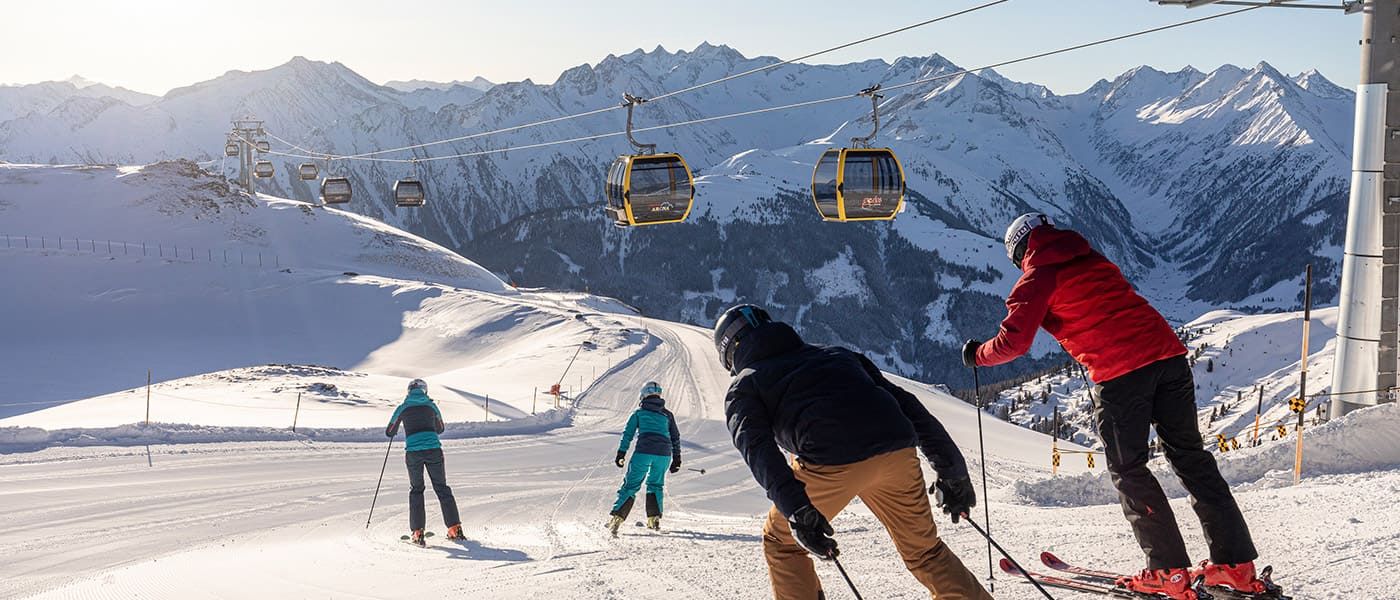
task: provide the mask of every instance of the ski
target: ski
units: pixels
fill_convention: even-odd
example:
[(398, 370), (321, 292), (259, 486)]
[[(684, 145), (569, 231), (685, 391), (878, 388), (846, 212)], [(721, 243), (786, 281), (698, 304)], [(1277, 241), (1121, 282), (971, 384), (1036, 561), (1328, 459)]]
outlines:
[(424, 543), (421, 545), (412, 541), (410, 534), (402, 535), (399, 539), (404, 543), (412, 545), (416, 547), (427, 547), (427, 538), (433, 537), (434, 533), (430, 531), (424, 532)]
[(1040, 557), (1043, 564), (1047, 567), (1054, 570), (1064, 572), (1083, 577), (1111, 582), (1115, 582), (1124, 575), (1112, 572), (1089, 569), (1070, 564), (1060, 559), (1053, 553), (1047, 551), (1041, 553)]
[[(1272, 567), (1268, 565), (1259, 574), (1259, 579), (1264, 582), (1269, 591), (1259, 594), (1239, 592), (1228, 588), (1217, 586), (1207, 586), (1198, 583), (1195, 587), (1199, 598), (1203, 600), (1291, 600), (1291, 597), (1282, 594), (1282, 589), (1271, 581)], [(1113, 583), (1125, 575), (1104, 571), (1085, 568), (1065, 562), (1052, 553), (1047, 551), (1041, 553), (1041, 561), (1046, 567), (1076, 576), (1098, 581)]]
[(1145, 600), (1162, 600), (1159, 596), (1139, 593), (1119, 587), (1074, 579), (1047, 574), (1020, 570), (1007, 559), (1003, 558), (1000, 562), (1001, 569), (1008, 574), (1032, 578), (1042, 585), (1061, 589), (1108, 596), (1112, 597)]

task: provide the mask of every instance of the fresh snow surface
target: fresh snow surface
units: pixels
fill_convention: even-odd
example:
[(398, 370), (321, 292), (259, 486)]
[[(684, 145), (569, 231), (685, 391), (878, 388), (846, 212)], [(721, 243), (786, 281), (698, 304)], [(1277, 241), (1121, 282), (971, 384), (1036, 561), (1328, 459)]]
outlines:
[[(642, 317), (615, 301), (574, 293), (510, 290), (466, 261), (385, 226), (360, 236), (375, 224), (273, 198), (231, 199), (217, 212), (180, 209), (179, 177), (159, 175), (166, 167), (120, 170), (13, 168), (0, 196), (2, 222), (67, 228), (80, 238), (134, 235), (195, 245), (258, 244), (299, 259), (290, 273), (205, 261), (108, 255), (95, 250), (3, 250), (0, 268), (16, 285), (3, 288), (3, 331), (16, 332), (0, 357), (0, 393), (7, 402), (76, 400), (45, 409), (25, 408), (0, 424), (0, 587), (0, 598), (552, 598), (756, 599), (770, 597), (759, 532), (768, 504), (730, 443), (721, 405), (730, 380), (716, 362), (709, 330)], [(1400, 498), (1400, 465), (1395, 454), (1398, 411), (1392, 406), (1360, 412), (1310, 432), (1312, 467), (1300, 486), (1288, 486), (1278, 471), (1289, 454), (1286, 441), (1226, 456), (1226, 467), (1266, 562), (1279, 566), (1278, 579), (1299, 598), (1395, 598), (1400, 522), (1387, 507)], [(1006, 549), (1026, 561), (1045, 548), (1077, 561), (1125, 571), (1141, 567), (1141, 555), (1102, 478), (1073, 461), (1049, 484), (1049, 437), (986, 415), (952, 397), (939, 387), (896, 378), (945, 423), (977, 474), (979, 437), (984, 437), (992, 532)], [(433, 494), (427, 494), (429, 528), (439, 533), (427, 550), (401, 544), (407, 518), (400, 440), (392, 444), (372, 520), (365, 526), (387, 448), (377, 432), (406, 380), (425, 373), (450, 422), (444, 452), (468, 542), (447, 543)], [(615, 540), (602, 527), (622, 473), (610, 465), (620, 430), (649, 380), (660, 381), (680, 425), (686, 469), (669, 477), (663, 534), (628, 525)], [(924, 598), (871, 513), (857, 501), (834, 521), (846, 568), (867, 598)], [(971, 528), (938, 518), (944, 539), (976, 573), (986, 567), (985, 543)], [(559, 380), (578, 389), (561, 409), (525, 415), (526, 387)], [(1268, 324), (1238, 325), (1236, 315), (1210, 315), (1216, 333), (1237, 330), (1231, 349)], [(136, 425), (144, 405), (144, 365), (160, 365), (150, 425)], [(43, 189), (97, 177), (82, 206)], [(997, 598), (1036, 599), (1035, 591), (998, 574)], [(1183, 499), (1175, 502), (1194, 552), (1203, 552), (1200, 533)], [(832, 599), (849, 597), (834, 568), (816, 566)], [(288, 408), (300, 391), (304, 427), (291, 433)], [(152, 175), (130, 198), (118, 194), (126, 176)], [(1265, 378), (1287, 364), (1261, 359), (1251, 372)], [(505, 404), (484, 423), (486, 394)], [(251, 223), (271, 233), (240, 239)], [(319, 227), (341, 227), (340, 234), (316, 235)]]

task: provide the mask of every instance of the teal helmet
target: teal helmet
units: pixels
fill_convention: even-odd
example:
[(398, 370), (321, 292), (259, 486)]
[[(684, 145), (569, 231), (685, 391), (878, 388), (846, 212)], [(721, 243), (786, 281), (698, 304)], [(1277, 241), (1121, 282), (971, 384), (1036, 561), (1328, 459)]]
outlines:
[(650, 381), (641, 388), (640, 397), (643, 400), (652, 396), (661, 397), (663, 390), (660, 384), (654, 381)]

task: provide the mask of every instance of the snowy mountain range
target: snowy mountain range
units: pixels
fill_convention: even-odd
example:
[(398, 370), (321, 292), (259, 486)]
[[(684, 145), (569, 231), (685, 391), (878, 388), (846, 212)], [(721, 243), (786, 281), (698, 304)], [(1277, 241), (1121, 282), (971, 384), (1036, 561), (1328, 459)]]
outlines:
[(496, 84), (482, 77), (478, 76), (470, 80), (455, 80), (448, 82), (440, 82), (417, 79), (407, 80), (395, 80), (386, 82), (384, 86), (404, 92), (411, 92), (426, 88), (440, 91), (459, 86), (471, 88), (483, 92)]
[[(963, 382), (954, 349), (963, 339), (994, 334), (1002, 297), (1016, 277), (998, 241), (1007, 221), (1024, 211), (1041, 210), (1084, 233), (1175, 319), (1183, 322), (1211, 308), (1285, 308), (1297, 305), (1301, 267), (1311, 261), (1319, 277), (1316, 299), (1335, 299), (1346, 199), (1353, 95), (1314, 72), (1289, 77), (1264, 62), (1248, 69), (1227, 65), (1208, 73), (1189, 68), (1170, 74), (1142, 66), (1073, 95), (1057, 95), (1042, 86), (1011, 81), (989, 70), (974, 75), (936, 55), (831, 65), (790, 65), (645, 105), (637, 111), (637, 126), (644, 127), (853, 93), (868, 86), (940, 78), (889, 93), (882, 103), (880, 143), (898, 151), (908, 178), (911, 206), (894, 224), (839, 225), (819, 222), (807, 196), (811, 166), (822, 149), (870, 131), (869, 104), (863, 98), (639, 134), (639, 138), (685, 155), (698, 177), (697, 203), (689, 223), (631, 231), (612, 228), (600, 210), (602, 174), (611, 157), (629, 150), (621, 137), (432, 162), (332, 164), (358, 186), (353, 210), (430, 238), (521, 284), (585, 289), (620, 298), (655, 316), (706, 324), (729, 302), (742, 299), (766, 303), (817, 341), (848, 344), (876, 354), (884, 367), (924, 380)], [(612, 106), (627, 92), (646, 98), (776, 62), (772, 57), (749, 58), (728, 47), (703, 44), (691, 51), (641, 50), (568, 69), (554, 83), (514, 82), (478, 89), (472, 85), (378, 86), (339, 64), (296, 59), (264, 72), (232, 72), (146, 102), (81, 93), (92, 86), (44, 97), (33, 85), (0, 90), (1, 159), (15, 163), (140, 163), (190, 157), (233, 172), (220, 153), (229, 119), (256, 114), (282, 141), (319, 151), (352, 154), (431, 141)], [(419, 159), (621, 131), (625, 115), (611, 111), (590, 117), (386, 156)], [(427, 184), (430, 200), (425, 209), (395, 212), (387, 192), (393, 180), (415, 171)], [(298, 158), (276, 157), (278, 177), (260, 183), (260, 191), (310, 201), (316, 190), (293, 176)], [(1039, 346), (1045, 364), (1054, 345)], [(276, 140), (274, 150), (297, 152)]]

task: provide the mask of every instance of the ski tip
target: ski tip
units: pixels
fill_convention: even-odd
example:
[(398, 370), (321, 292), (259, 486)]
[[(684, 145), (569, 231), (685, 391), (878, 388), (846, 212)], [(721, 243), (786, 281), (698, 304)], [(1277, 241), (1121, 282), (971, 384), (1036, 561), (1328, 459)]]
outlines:
[(1022, 575), (1023, 571), (1015, 566), (1008, 558), (1002, 558), (999, 563), (1000, 569), (1009, 574), (1018, 575)]
[(1053, 569), (1061, 570), (1069, 565), (1060, 559), (1054, 554), (1048, 551), (1041, 552), (1040, 558), (1043, 564)]

